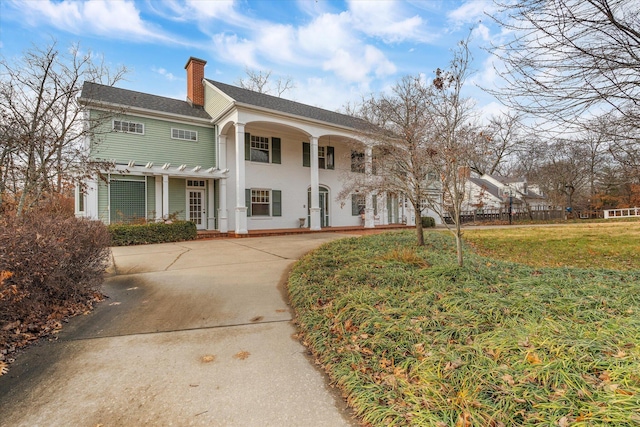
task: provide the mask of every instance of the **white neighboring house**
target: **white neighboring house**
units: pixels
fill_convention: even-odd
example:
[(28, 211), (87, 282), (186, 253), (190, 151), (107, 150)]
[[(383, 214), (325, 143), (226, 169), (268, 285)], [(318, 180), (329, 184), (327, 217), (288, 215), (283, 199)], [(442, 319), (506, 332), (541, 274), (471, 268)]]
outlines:
[(527, 211), (527, 204), (530, 210), (546, 210), (550, 209), (547, 199), (540, 193), (537, 187), (528, 185), (526, 178), (510, 178), (498, 177), (485, 174), (479, 177), (471, 177), (467, 178), (467, 196), (463, 204), (462, 211), (474, 211), (480, 213), (486, 210), (508, 209), (510, 202), (513, 212), (522, 212)]
[(119, 114), (105, 123), (102, 134), (87, 143), (92, 158), (113, 161), (116, 168), (86, 181), (84, 194), (78, 190), (75, 214), (109, 223), (140, 219), (161, 221), (171, 217), (195, 222), (198, 229), (245, 234), (250, 230), (308, 227), (312, 230), (320, 230), (326, 227), (363, 225), (368, 228), (395, 223), (415, 224), (415, 215), (401, 194), (353, 194), (350, 200), (337, 200), (345, 174), (363, 173), (354, 164), (354, 158), (371, 162), (371, 150), (361, 154), (352, 150), (359, 119), (327, 110), (206, 79), (204, 73), (206, 61), (191, 57), (187, 63), (187, 100), (183, 101), (86, 82), (79, 99), (92, 119), (117, 110)]

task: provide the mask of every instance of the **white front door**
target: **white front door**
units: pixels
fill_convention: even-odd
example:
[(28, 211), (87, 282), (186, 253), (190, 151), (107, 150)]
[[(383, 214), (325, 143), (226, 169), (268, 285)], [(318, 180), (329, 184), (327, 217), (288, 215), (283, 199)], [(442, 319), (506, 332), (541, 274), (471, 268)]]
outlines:
[(205, 193), (204, 190), (198, 190), (188, 189), (188, 197), (189, 215), (188, 219), (196, 224), (197, 229), (206, 229)]

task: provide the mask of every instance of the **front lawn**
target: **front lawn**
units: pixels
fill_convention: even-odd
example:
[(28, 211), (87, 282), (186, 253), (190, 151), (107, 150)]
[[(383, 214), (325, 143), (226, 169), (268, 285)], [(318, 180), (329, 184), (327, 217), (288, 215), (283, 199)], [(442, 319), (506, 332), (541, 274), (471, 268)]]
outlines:
[(402, 232), (339, 240), (322, 247), (299, 260), (290, 275), (289, 290), (303, 339), (365, 424), (376, 425), (461, 426), (509, 426), (520, 425), (555, 426), (601, 425), (640, 426), (640, 269), (626, 271), (540, 267), (506, 262), (465, 252), (465, 268), (456, 267), (454, 242), (446, 233), (428, 232), (425, 248), (416, 248), (414, 233)]
[(606, 223), (601, 222), (571, 225), (561, 227), (509, 228), (474, 230), (465, 230), (465, 237), (480, 254), (536, 266), (569, 266), (589, 268), (599, 267), (625, 270), (640, 269), (640, 221), (626, 222), (611, 220)]

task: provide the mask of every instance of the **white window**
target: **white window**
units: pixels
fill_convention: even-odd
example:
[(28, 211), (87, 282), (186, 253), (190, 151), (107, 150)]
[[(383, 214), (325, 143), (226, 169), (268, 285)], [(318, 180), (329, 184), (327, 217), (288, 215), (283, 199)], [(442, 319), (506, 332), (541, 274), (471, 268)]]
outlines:
[(184, 140), (197, 141), (197, 133), (196, 131), (180, 129), (172, 128), (171, 131), (171, 135), (172, 139), (180, 139)]
[(190, 187), (205, 187), (205, 181), (203, 180), (187, 180), (187, 186)]
[(141, 123), (132, 122), (128, 121), (114, 120), (113, 123), (113, 129), (114, 131), (130, 133), (144, 134), (144, 125)]
[(255, 135), (251, 135), (250, 140), (250, 160), (256, 162), (269, 163), (269, 138)]
[(261, 190), (251, 189), (251, 214), (254, 216), (270, 216), (270, 190)]
[(325, 147), (318, 147), (318, 167), (321, 169), (327, 169), (327, 159), (325, 151)]

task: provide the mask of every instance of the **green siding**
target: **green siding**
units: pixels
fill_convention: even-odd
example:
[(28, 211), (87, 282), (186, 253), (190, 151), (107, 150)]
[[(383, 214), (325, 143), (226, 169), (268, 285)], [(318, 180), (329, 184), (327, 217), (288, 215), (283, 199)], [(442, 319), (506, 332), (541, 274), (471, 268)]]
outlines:
[(177, 214), (177, 219), (185, 220), (186, 216), (186, 184), (185, 179), (171, 178), (169, 180), (169, 215)]
[[(125, 164), (132, 160), (138, 165), (144, 165), (148, 162), (152, 162), (156, 165), (171, 163), (173, 167), (185, 164), (189, 167), (199, 166), (206, 167), (216, 166), (216, 148), (214, 127), (200, 126), (130, 115), (119, 117), (120, 119), (144, 124), (144, 135), (111, 131), (112, 119), (106, 120), (92, 141), (91, 154), (94, 158), (109, 160), (115, 159), (116, 163)], [(190, 141), (171, 138), (171, 128), (198, 131), (198, 141)], [(91, 118), (95, 120), (101, 115), (99, 111), (91, 110)]]
[(110, 185), (110, 223), (122, 222), (126, 223), (133, 222), (137, 222), (146, 217), (146, 181), (123, 179), (121, 180), (111, 180)]

